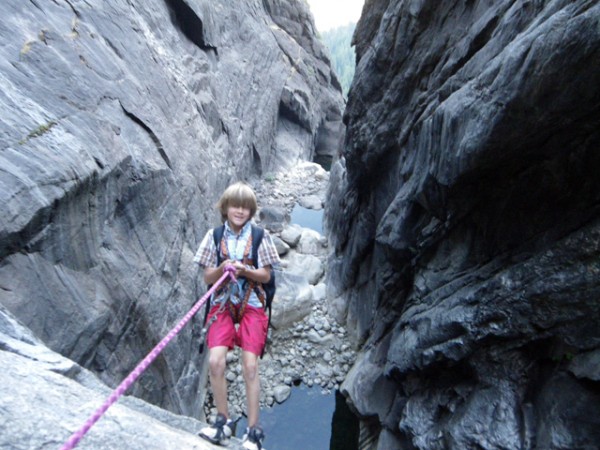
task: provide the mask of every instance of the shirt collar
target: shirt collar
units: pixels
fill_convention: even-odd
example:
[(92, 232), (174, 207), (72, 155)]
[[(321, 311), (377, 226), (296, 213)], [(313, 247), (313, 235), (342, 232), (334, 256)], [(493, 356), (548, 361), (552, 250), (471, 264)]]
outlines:
[[(245, 236), (248, 234), (251, 227), (251, 221), (249, 220), (242, 228), (240, 232), (240, 237)], [(229, 235), (237, 236), (235, 233), (231, 228), (228, 222), (229, 221), (225, 221), (225, 232)]]

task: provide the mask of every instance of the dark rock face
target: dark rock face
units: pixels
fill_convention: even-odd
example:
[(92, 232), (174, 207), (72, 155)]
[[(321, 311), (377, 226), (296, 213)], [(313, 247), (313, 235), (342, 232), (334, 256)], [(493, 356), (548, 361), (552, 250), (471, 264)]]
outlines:
[(600, 7), (597, 1), (520, 2), (483, 1), (411, 2), (369, 0), (354, 35), (358, 63), (345, 114), (347, 129), (342, 158), (333, 169), (326, 223), (334, 249), (329, 270), (329, 297), (338, 317), (344, 317), (363, 353), (344, 387), (360, 414), (377, 424), (373, 435), (380, 435), (379, 448), (596, 448), (600, 438), (600, 412), (598, 352), (600, 345), (600, 152)]
[[(240, 2), (179, 0), (58, 2), (47, 0), (27, 2), (11, 0), (1, 4), (0, 49), (0, 197), (3, 209), (0, 225), (0, 303), (52, 349), (93, 371), (114, 387), (176, 322), (202, 293), (191, 258), (205, 230), (219, 222), (212, 205), (230, 181), (264, 175), (294, 161), (313, 158), (310, 144), (320, 139), (324, 128), (340, 135), (343, 98), (303, 1)], [(133, 394), (175, 412), (199, 416), (203, 400), (198, 351), (189, 329), (184, 331), (133, 388)]]

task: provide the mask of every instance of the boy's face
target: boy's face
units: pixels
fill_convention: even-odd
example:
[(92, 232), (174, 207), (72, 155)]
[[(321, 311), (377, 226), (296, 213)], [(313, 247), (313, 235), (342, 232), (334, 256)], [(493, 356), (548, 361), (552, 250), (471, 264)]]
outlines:
[(227, 209), (227, 219), (231, 228), (236, 232), (240, 231), (241, 229), (246, 223), (250, 218), (250, 209), (240, 205), (235, 206), (231, 205)]

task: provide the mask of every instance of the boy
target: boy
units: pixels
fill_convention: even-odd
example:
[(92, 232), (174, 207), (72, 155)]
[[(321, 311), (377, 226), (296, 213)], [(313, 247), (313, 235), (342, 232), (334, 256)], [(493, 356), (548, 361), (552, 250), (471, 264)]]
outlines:
[[(227, 385), (225, 374), (227, 352), (237, 344), (242, 350), (242, 366), (246, 389), (248, 424), (243, 444), (244, 448), (251, 450), (262, 450), (263, 431), (258, 425), (260, 390), (258, 361), (266, 341), (268, 318), (264, 311), (265, 297), (262, 285), (270, 280), (272, 267), (280, 263), (277, 251), (269, 234), (266, 230), (258, 251), (258, 261), (252, 261), (252, 220), (258, 208), (255, 194), (249, 185), (238, 181), (226, 189), (216, 205), (221, 214), (225, 229), (218, 249), (215, 245), (212, 229), (208, 231), (201, 243), (194, 259), (204, 270), (203, 276), (206, 284), (213, 284), (222, 276), (226, 265), (232, 265), (236, 270), (237, 283), (227, 283), (213, 295), (207, 323), (212, 323), (208, 329), (207, 344), (209, 351), (209, 366), (210, 382), (218, 413), (214, 425), (201, 429), (200, 436), (216, 444), (225, 445), (231, 435), (233, 422), (229, 418), (227, 402)], [(219, 251), (221, 263), (217, 265)]]

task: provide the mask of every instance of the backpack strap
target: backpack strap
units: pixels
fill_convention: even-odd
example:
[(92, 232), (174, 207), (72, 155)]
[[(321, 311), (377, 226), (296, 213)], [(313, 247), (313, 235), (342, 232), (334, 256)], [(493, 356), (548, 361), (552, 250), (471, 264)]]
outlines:
[[(262, 242), (264, 235), (264, 230), (262, 227), (251, 225), (252, 235), (252, 255), (254, 267), (258, 269), (258, 250)], [(259, 299), (261, 295), (256, 286), (255, 285), (254, 290)], [(266, 299), (266, 292), (265, 295), (264, 302), (261, 300), (265, 309), (267, 308)], [(270, 307), (269, 312), (270, 314)]]
[[(252, 227), (253, 249), (252, 247), (253, 255), (253, 262), (258, 269), (258, 249), (261, 243), (264, 236), (264, 229), (255, 225), (251, 225)], [(269, 330), (271, 323), (271, 319), (272, 311), (271, 306), (266, 304), (266, 297), (265, 302), (264, 308), (268, 311), (268, 319), (267, 330)], [(260, 357), (262, 359), (264, 355), (267, 346), (268, 334), (261, 352)]]
[(213, 229), (213, 238), (216, 250), (217, 256), (217, 266), (221, 264), (222, 260), (220, 249), (220, 244), (224, 233), (225, 227), (225, 225), (221, 225)]
[(258, 268), (258, 250), (264, 236), (264, 229), (255, 225), (251, 224), (252, 234), (252, 256), (253, 262), (255, 267)]

